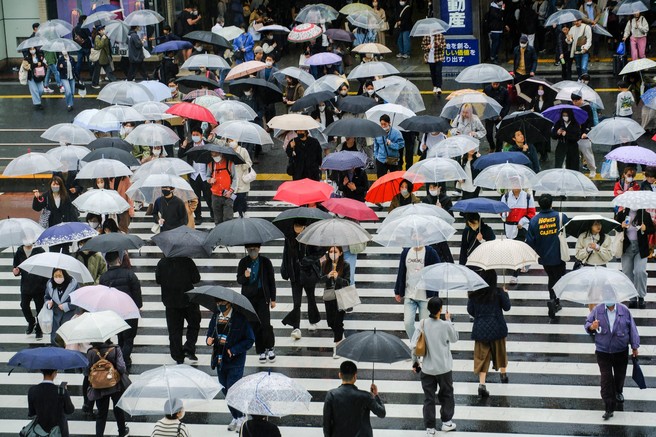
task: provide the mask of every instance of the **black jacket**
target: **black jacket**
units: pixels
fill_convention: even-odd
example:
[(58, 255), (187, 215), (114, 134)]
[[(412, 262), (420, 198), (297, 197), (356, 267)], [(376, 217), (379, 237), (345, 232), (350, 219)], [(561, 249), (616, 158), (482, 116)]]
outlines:
[(323, 423), (324, 437), (374, 437), (370, 422), (370, 412), (383, 419), (386, 414), (385, 406), (379, 396), (373, 396), (368, 392), (360, 390), (353, 384), (343, 384), (339, 387), (328, 391), (325, 398), (323, 410)]
[(43, 382), (39, 384), (31, 387), (28, 392), (28, 413), (29, 417), (37, 416), (38, 422), (47, 433), (55, 426), (59, 426), (63, 437), (69, 437), (68, 425), (66, 416), (71, 414), (76, 410), (71, 400), (68, 390), (62, 390), (61, 396), (59, 393), (59, 388), (55, 383)]
[(145, 58), (143, 51), (143, 43), (139, 35), (136, 31), (132, 30), (128, 33), (128, 59), (130, 63), (139, 63), (143, 62)]
[(323, 158), (323, 152), (319, 143), (315, 138), (308, 136), (303, 142), (300, 137), (294, 138), (295, 146), (294, 150), (289, 144), (286, 151), (290, 163), (293, 163), (293, 170), (292, 175), (293, 180), (299, 180), (305, 178), (320, 181), (320, 168)]
[[(20, 269), (21, 283), (20, 288), (21, 294), (33, 296), (34, 295), (44, 295), (46, 285), (49, 279), (47, 278), (25, 272), (24, 270)], [(16, 251), (13, 260), (13, 268), (17, 267), (28, 258), (22, 245)], [(33, 247), (30, 256), (45, 252), (44, 248), (38, 247)]]
[(535, 112), (540, 113), (553, 106), (554, 102), (550, 99), (546, 99), (544, 100), (542, 108), (540, 110), (539, 103), (539, 96), (536, 95), (532, 100), (530, 104), (530, 109)]
[[(341, 274), (339, 274), (337, 278), (329, 278), (323, 269), (325, 265), (322, 265), (322, 274), (320, 279), (324, 284), (324, 289), (332, 289), (337, 290), (341, 289), (350, 285), (351, 277), (351, 267), (348, 262), (344, 262)], [(326, 262), (331, 263), (331, 267), (328, 267), (329, 271), (332, 269), (332, 261), (328, 259)]]
[[(272, 301), (276, 302), (276, 289), (274, 268), (270, 259), (264, 256), (259, 255), (260, 264), (259, 269), (259, 279), (261, 282), (261, 289), (264, 295), (267, 305)], [(254, 284), (250, 286), (249, 279), (245, 275), (245, 270), (253, 263), (249, 255), (240, 260), (237, 271), (237, 281), (242, 287), (242, 294), (251, 300), (259, 295), (260, 288)]]
[(142, 299), (142, 295), (140, 282), (135, 273), (130, 270), (117, 266), (112, 266), (100, 277), (99, 284), (115, 288), (129, 295), (138, 307), (141, 308), (143, 304)]
[[(649, 256), (649, 235), (654, 234), (655, 228), (650, 213), (644, 210), (637, 210), (634, 222), (632, 224), (639, 227), (644, 223), (646, 228), (645, 232), (638, 231), (637, 238), (639, 250), (641, 258), (645, 258)], [(630, 213), (630, 209), (626, 208), (616, 214), (615, 219), (620, 223), (624, 222)], [(623, 252), (625, 252), (629, 246), (630, 242), (626, 234), (626, 230), (624, 230)]]
[(170, 308), (184, 308), (190, 305), (189, 299), (185, 292), (193, 289), (195, 284), (199, 283), (201, 279), (200, 274), (196, 265), (192, 259), (187, 257), (164, 257), (158, 263), (156, 268), (155, 277), (156, 283), (161, 285), (161, 300), (165, 307)]
[(161, 83), (166, 84), (171, 80), (175, 80), (176, 76), (179, 72), (179, 67), (174, 58), (164, 56), (158, 68), (158, 79)]
[(241, 437), (281, 437), (280, 429), (273, 423), (267, 420), (259, 419), (252, 418), (244, 423), (241, 430)]
[(164, 223), (161, 227), (162, 232), (170, 230), (187, 225), (189, 219), (185, 203), (179, 198), (174, 195), (171, 199), (165, 199), (164, 196), (159, 197), (155, 202), (153, 208), (153, 221), (158, 224), (159, 218), (158, 213), (163, 217)]
[(479, 298), (483, 292), (488, 292), (489, 288), (485, 288), (474, 293), (474, 297), (469, 297), (467, 305), (467, 311), (474, 319), (472, 330), (471, 338), (476, 341), (482, 341), (487, 342), (505, 338), (508, 334), (508, 330), (503, 311), (510, 311), (511, 304), (508, 293), (498, 288), (494, 291), (494, 296), (490, 299)]
[(81, 26), (85, 23), (79, 23), (73, 30), (73, 36), (77, 35), (78, 36), (83, 39), (83, 42), (80, 44), (82, 48), (88, 50), (92, 48), (91, 34), (90, 30), (85, 27)]
[(409, 31), (413, 28), (412, 12), (413, 14), (411, 2), (406, 0), (406, 5), (404, 6), (397, 5), (398, 8), (396, 21), (400, 21), (400, 26), (397, 30), (404, 31)]
[[(552, 130), (552, 138), (557, 139), (559, 143), (562, 142), (572, 144), (576, 144), (581, 137), (581, 129), (579, 125), (574, 121), (570, 120), (569, 126), (566, 127), (561, 118), (555, 124)], [(558, 135), (557, 133), (560, 128), (566, 131), (566, 135), (564, 136)]]
[[(64, 56), (60, 56), (57, 61), (57, 65), (56, 67), (62, 79), (67, 79), (67, 65), (66, 60)], [(75, 70), (76, 60), (69, 56), (69, 60), (71, 63), (71, 72), (73, 79), (79, 79), (78, 75), (76, 74)]]
[(504, 21), (503, 10), (499, 8), (495, 7), (490, 7), (486, 17), (487, 27), (487, 32), (495, 31), (499, 32), (503, 31), (504, 27)]
[(588, 134), (590, 131), (594, 126), (594, 120), (591, 106), (588, 103), (584, 103), (580, 108), (585, 111), (588, 117), (585, 122), (581, 125), (581, 134)]
[(344, 184), (344, 178), (349, 176), (347, 171), (338, 172), (337, 179), (338, 188), (342, 193), (342, 197), (353, 199), (364, 202), (367, 191), (369, 187), (369, 182), (365, 169), (359, 168), (354, 170), (353, 176), (349, 181), (354, 183), (356, 188), (353, 191)]
[(429, 194), (422, 198), (422, 203), (423, 203), (435, 206), (437, 205), (438, 199), (442, 209), (443, 208), (446, 211), (453, 217), (453, 213), (451, 210), (453, 203), (450, 197), (442, 191), (437, 196), (433, 196)]
[(491, 84), (484, 87), (484, 93), (488, 96), (492, 98), (499, 103), (502, 107), (499, 117), (502, 118), (506, 116), (509, 112), (510, 108), (510, 102), (509, 95), (507, 89), (503, 86), (499, 85), (497, 89), (494, 89)]
[[(465, 225), (461, 239), (459, 262), (460, 265), (466, 265), (469, 254), (481, 244), (476, 238), (478, 234), (479, 230), (475, 231), (467, 225)], [(483, 238), (486, 241), (490, 241), (495, 239), (495, 234), (489, 225), (482, 223), (479, 228)]]
[(284, 246), (280, 271), (281, 275), (284, 280), (289, 280), (294, 283), (298, 283), (302, 280), (312, 279), (316, 282), (320, 275), (320, 267), (319, 260), (325, 253), (325, 249), (317, 246), (309, 246), (298, 242), (295, 237), (286, 236)]
[[(524, 51), (525, 74), (534, 73), (536, 72), (538, 64), (538, 58), (536, 50), (531, 46), (527, 45)], [(520, 63), (521, 50), (520, 46), (516, 46), (514, 50), (514, 64), (513, 68), (516, 73)]]
[(39, 198), (33, 197), (32, 209), (39, 212), (45, 208), (47, 208), (50, 212), (50, 216), (48, 220), (48, 227), (65, 222), (72, 222), (79, 221), (79, 213), (70, 200), (61, 201), (59, 207), (57, 207), (51, 192), (49, 191)]

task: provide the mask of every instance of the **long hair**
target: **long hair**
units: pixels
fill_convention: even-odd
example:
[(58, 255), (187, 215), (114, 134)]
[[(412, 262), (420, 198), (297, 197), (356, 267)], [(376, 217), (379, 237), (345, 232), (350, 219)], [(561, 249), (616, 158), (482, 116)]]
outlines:
[(322, 272), (325, 276), (333, 270), (333, 265), (334, 261), (331, 260), (328, 254), (331, 248), (333, 247), (339, 251), (339, 256), (337, 260), (335, 269), (340, 277), (341, 276), (344, 268), (344, 256), (342, 248), (339, 246), (333, 246), (327, 250), (327, 257), (326, 261), (322, 264)]
[(497, 274), (495, 270), (491, 269), (492, 270), (481, 270), (476, 273), (487, 283), (488, 287), (483, 288), (478, 290), (468, 292), (468, 298), (469, 298), (481, 303), (490, 302), (496, 297), (497, 291)]
[[(599, 233), (599, 239), (600, 237), (598, 244), (601, 246), (605, 240), (606, 236), (602, 229)], [(586, 236), (592, 236), (592, 228), (596, 222), (592, 222), (586, 232)]]
[[(53, 289), (60, 290), (66, 290), (66, 289), (72, 280), (72, 278), (65, 269), (55, 268), (52, 273), (51, 276), (52, 285)], [(64, 277), (64, 282), (61, 284), (57, 284), (54, 280), (54, 274), (58, 271), (62, 272), (62, 273)]]
[(50, 191), (50, 195), (53, 199), (54, 202), (54, 195), (51, 188), (52, 182), (57, 182), (60, 188), (58, 193), (61, 201), (60, 205), (64, 203), (69, 201), (68, 190), (62, 178), (58, 176), (53, 175), (50, 182), (48, 186)]

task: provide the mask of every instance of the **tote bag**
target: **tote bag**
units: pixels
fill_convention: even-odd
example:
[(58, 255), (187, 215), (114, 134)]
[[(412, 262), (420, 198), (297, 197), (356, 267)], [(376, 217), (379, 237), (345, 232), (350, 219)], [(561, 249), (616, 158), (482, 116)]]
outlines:
[(347, 309), (352, 308), (360, 304), (361, 302), (356, 289), (352, 284), (348, 286), (335, 291), (338, 308), (339, 310), (344, 311)]
[[(570, 259), (569, 250), (564, 229), (560, 229), (558, 236), (560, 246), (560, 250), (561, 260), (564, 262), (568, 262)], [(559, 222), (562, 228), (562, 213), (559, 213)]]

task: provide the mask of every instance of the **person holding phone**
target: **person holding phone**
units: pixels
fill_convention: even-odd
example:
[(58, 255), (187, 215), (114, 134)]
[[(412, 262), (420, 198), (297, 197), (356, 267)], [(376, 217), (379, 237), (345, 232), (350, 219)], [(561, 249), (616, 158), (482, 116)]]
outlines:
[(333, 333), (334, 343), (333, 354), (333, 358), (337, 359), (336, 349), (339, 344), (344, 338), (344, 311), (339, 310), (335, 293), (339, 290), (350, 285), (351, 267), (344, 259), (344, 253), (341, 246), (333, 246), (328, 249), (327, 256), (322, 257), (321, 262), (321, 269), (322, 275), (320, 278), (324, 283), (325, 287), (323, 297), (326, 313), (326, 320)]
[(58, 374), (57, 370), (53, 369), (42, 369), (43, 381), (37, 385), (31, 387), (28, 392), (28, 416), (36, 418), (38, 424), (48, 433), (56, 434), (55, 428), (59, 428), (62, 437), (68, 437), (69, 435), (67, 416), (75, 412), (75, 408), (71, 400), (70, 394), (67, 388), (67, 383), (63, 382), (57, 387), (54, 382)]

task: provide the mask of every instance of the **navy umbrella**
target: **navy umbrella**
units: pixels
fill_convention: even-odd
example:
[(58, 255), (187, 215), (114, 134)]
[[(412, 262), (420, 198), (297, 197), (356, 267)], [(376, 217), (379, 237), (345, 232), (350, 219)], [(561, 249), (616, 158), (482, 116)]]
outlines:
[(472, 199), (460, 200), (451, 208), (451, 211), (457, 211), (465, 213), (490, 213), (497, 214), (510, 211), (510, 208), (503, 202), (486, 198), (470, 198)]
[(165, 257), (188, 257), (192, 258), (201, 257), (210, 257), (212, 252), (204, 247), (203, 244), (207, 236), (206, 232), (191, 229), (186, 226), (182, 226), (171, 230), (162, 232), (150, 238), (161, 249)]
[(216, 311), (216, 301), (219, 300), (230, 302), (234, 309), (242, 314), (252, 321), (260, 321), (250, 301), (243, 295), (231, 289), (218, 285), (207, 285), (205, 286), (197, 287), (190, 291), (186, 292), (191, 302), (199, 304), (211, 311)]
[(81, 160), (88, 163), (100, 159), (113, 159), (121, 162), (129, 167), (139, 166), (140, 162), (129, 152), (120, 148), (112, 147), (107, 147), (101, 148), (92, 151)]
[(45, 229), (35, 242), (36, 245), (43, 246), (50, 246), (68, 243), (94, 237), (98, 235), (97, 231), (89, 226), (87, 223), (77, 222), (63, 222)]
[(287, 209), (273, 219), (273, 224), (286, 234), (291, 234), (293, 223), (298, 220), (305, 221), (308, 225), (316, 221), (333, 218), (330, 214), (317, 208), (299, 207)]
[(360, 114), (364, 113), (369, 109), (378, 104), (374, 99), (360, 95), (361, 96), (347, 96), (341, 99), (337, 103), (337, 108), (341, 111), (356, 114)]
[(133, 148), (132, 144), (129, 143), (119, 138), (115, 137), (102, 137), (96, 139), (89, 143), (86, 147), (91, 150), (94, 150), (102, 148), (116, 148), (121, 149), (128, 152), (131, 152)]
[(344, 171), (364, 167), (367, 162), (367, 157), (363, 152), (341, 151), (339, 152), (331, 153), (325, 157), (320, 168), (328, 170)]
[(89, 365), (88, 360), (85, 355), (79, 352), (57, 347), (39, 347), (37, 348), (29, 348), (21, 350), (11, 357), (7, 364), (12, 367), (22, 367), (29, 370), (35, 370), (48, 369), (63, 370), (85, 368)]
[(482, 170), (493, 165), (506, 163), (510, 163), (530, 166), (531, 162), (527, 156), (521, 152), (498, 152), (485, 155), (477, 159), (474, 164), (474, 169), (481, 171)]
[(175, 51), (192, 48), (194, 46), (190, 42), (181, 40), (173, 40), (157, 45), (152, 51), (152, 53), (162, 53), (170, 51)]
[(420, 115), (416, 116), (410, 117), (402, 121), (398, 126), (408, 131), (424, 133), (439, 132), (447, 132), (451, 127), (448, 120), (442, 117), (427, 115)]
[(206, 239), (204, 244), (209, 251), (218, 246), (239, 246), (249, 244), (262, 244), (276, 239), (280, 239), (284, 238), (283, 233), (269, 221), (261, 218), (239, 218), (220, 223), (210, 232)]
[(637, 385), (641, 389), (646, 389), (647, 387), (644, 375), (641, 368), (639, 364), (638, 357), (632, 357), (632, 362), (633, 366), (632, 373), (632, 378)]
[(328, 91), (321, 91), (309, 94), (304, 96), (299, 99), (289, 108), (293, 111), (302, 111), (308, 108), (316, 106), (320, 103), (330, 100), (335, 97), (335, 93)]

